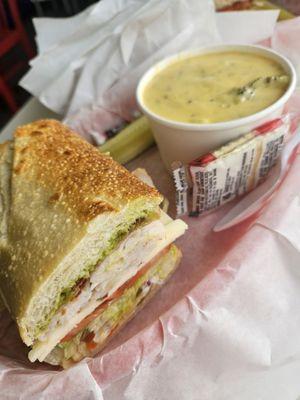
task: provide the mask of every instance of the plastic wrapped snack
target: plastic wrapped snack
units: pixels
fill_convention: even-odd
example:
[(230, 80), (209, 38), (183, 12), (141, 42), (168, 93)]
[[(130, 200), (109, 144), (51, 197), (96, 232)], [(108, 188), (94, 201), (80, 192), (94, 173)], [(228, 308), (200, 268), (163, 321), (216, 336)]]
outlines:
[(178, 215), (182, 215), (186, 213), (188, 209), (188, 186), (192, 186), (192, 211), (190, 214), (194, 216), (201, 215), (207, 212), (215, 209), (231, 200), (248, 192), (253, 189), (264, 180), (280, 155), (283, 145), (285, 137), (289, 130), (290, 124), (288, 116), (276, 119), (265, 124), (246, 134), (215, 151), (207, 154), (190, 162), (188, 166), (177, 163), (173, 163), (173, 176), (175, 181), (176, 193), (177, 211)]

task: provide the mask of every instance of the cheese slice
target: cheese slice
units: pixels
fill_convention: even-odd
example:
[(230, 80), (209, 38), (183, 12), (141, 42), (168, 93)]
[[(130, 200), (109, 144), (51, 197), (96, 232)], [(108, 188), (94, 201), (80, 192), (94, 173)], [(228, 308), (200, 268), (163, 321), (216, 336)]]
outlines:
[[(30, 361), (34, 362), (34, 361), (38, 360), (42, 362), (46, 357), (61, 340), (78, 324), (87, 316), (93, 312), (99, 305), (99, 302), (92, 298), (80, 311), (62, 325), (52, 330), (47, 336), (47, 340), (43, 341), (37, 341), (34, 345), (28, 356)], [(157, 245), (152, 252), (150, 252), (144, 260), (143, 265), (150, 261), (153, 257), (166, 247), (175, 241), (179, 237), (182, 235), (187, 228), (187, 226), (182, 220), (173, 220), (163, 212), (161, 219), (165, 226), (165, 238), (163, 241), (159, 241)], [(126, 279), (130, 278), (127, 275)], [(140, 265), (139, 269), (143, 267)], [(117, 289), (120, 285), (119, 286), (114, 289)]]

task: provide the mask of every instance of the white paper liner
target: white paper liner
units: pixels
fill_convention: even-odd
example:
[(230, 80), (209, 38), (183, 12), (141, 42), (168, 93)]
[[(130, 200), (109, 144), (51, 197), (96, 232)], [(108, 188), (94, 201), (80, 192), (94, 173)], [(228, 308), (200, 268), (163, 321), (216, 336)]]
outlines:
[[(267, 209), (255, 222), (254, 218), (222, 233), (212, 233), (211, 228), (229, 210), (229, 204), (200, 220), (188, 219), (189, 231), (178, 243), (184, 254), (181, 266), (172, 279), (153, 300), (138, 318), (134, 319), (116, 338), (103, 353), (88, 363), (84, 362), (67, 371), (56, 371), (45, 365), (31, 364), (27, 361), (15, 327), (3, 312), (0, 316), (0, 395), (3, 399), (72, 399), (138, 400), (149, 399), (170, 400), (295, 400), (299, 395), (300, 343), (299, 339), (300, 307), (299, 241), (300, 199), (299, 155), (285, 181)], [(130, 165), (133, 170), (137, 166), (146, 168), (163, 194), (172, 199), (172, 179), (165, 172), (156, 149), (152, 149)], [(295, 49), (299, 43), (296, 38), (300, 19), (286, 23), (277, 33), (289, 49)], [(295, 97), (290, 103), (298, 112), (300, 108), (299, 98)]]

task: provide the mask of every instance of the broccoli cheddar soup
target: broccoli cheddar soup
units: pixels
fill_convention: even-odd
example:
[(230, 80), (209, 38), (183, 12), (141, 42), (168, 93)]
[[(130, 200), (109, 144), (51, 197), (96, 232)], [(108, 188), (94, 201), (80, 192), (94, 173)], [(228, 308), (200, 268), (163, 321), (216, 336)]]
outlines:
[(151, 111), (167, 119), (183, 122), (194, 123), (211, 123), (227, 121), (248, 116), (262, 110), (277, 101), (285, 92), (289, 84), (290, 78), (279, 63), (262, 55), (251, 53), (230, 51), (204, 54), (182, 59), (173, 63), (156, 73), (144, 89), (143, 100), (146, 107)]

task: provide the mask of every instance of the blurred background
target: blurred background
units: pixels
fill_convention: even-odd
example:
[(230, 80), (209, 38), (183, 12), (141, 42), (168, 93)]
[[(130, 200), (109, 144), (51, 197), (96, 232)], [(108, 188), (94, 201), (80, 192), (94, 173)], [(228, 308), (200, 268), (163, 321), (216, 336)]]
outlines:
[(28, 69), (28, 61), (36, 55), (36, 50), (34, 37), (35, 35), (32, 22), (32, 18), (37, 17), (67, 17), (76, 14), (98, 0), (0, 0), (0, 102), (0, 128), (4, 126), (14, 114), (26, 101), (30, 96), (25, 90), (18, 86), (18, 82)]
[[(32, 18), (37, 17), (67, 17), (76, 14), (98, 0), (0, 0), (0, 55), (1, 59), (0, 64), (0, 129), (4, 126), (19, 108), (25, 103), (29, 96), (27, 92), (18, 86), (18, 82), (28, 69), (28, 60), (34, 57), (36, 53)], [(296, 15), (300, 15), (300, 0), (273, 0), (272, 3), (279, 5), (285, 8)], [(263, 3), (263, 0), (253, 0), (253, 2), (259, 3)], [(251, 0), (245, 0), (250, 4)]]

